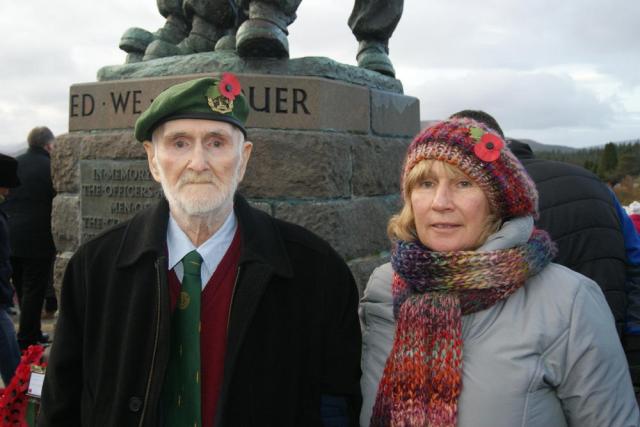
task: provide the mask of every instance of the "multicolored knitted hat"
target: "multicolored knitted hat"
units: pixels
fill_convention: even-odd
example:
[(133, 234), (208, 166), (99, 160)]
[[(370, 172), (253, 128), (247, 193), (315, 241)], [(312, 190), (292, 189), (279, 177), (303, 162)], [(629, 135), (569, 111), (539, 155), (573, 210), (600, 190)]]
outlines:
[(421, 161), (430, 159), (446, 162), (458, 168), (467, 175), (483, 189), (494, 212), (503, 219), (529, 215), (538, 216), (538, 195), (535, 185), (520, 162), (506, 146), (505, 142), (495, 131), (476, 121), (466, 118), (456, 118), (434, 124), (418, 134), (408, 148), (402, 179), (403, 194), (408, 197), (410, 189), (405, 187), (406, 178), (409, 171)]

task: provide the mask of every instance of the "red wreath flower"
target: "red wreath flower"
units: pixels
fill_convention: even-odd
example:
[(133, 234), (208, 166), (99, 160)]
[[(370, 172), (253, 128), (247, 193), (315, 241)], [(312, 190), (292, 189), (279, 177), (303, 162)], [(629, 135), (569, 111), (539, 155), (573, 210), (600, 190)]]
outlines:
[(0, 421), (3, 425), (9, 425), (23, 427), (28, 427), (25, 418), (29, 401), (26, 395), (27, 390), (31, 373), (31, 365), (37, 365), (44, 368), (46, 364), (43, 359), (44, 348), (39, 345), (33, 345), (28, 347), (23, 353), (19, 364), (11, 381), (0, 396)]
[(496, 160), (500, 157), (500, 152), (504, 146), (504, 142), (497, 136), (491, 133), (485, 133), (480, 139), (478, 143), (474, 145), (474, 152), (477, 157), (486, 162), (492, 162)]
[(241, 94), (241, 86), (237, 78), (233, 73), (222, 73), (222, 77), (219, 83), (218, 87), (221, 94), (228, 99), (233, 101), (237, 95)]

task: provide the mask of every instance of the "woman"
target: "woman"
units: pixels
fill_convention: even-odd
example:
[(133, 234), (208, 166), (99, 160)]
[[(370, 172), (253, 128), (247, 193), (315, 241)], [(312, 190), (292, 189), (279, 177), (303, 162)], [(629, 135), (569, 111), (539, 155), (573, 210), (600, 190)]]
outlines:
[(550, 262), (556, 250), (547, 233), (532, 226), (537, 208), (537, 192), (530, 178), (499, 136), (482, 124), (468, 119), (454, 119), (433, 125), (417, 136), (408, 149), (402, 180), (404, 205), (400, 213), (392, 218), (387, 231), (394, 242), (391, 263), (379, 267), (371, 276), (360, 308), (363, 327), (363, 398), (361, 426), (472, 426), (476, 427), (517, 426), (639, 426), (640, 419), (626, 363), (610, 311), (598, 286), (590, 279)]

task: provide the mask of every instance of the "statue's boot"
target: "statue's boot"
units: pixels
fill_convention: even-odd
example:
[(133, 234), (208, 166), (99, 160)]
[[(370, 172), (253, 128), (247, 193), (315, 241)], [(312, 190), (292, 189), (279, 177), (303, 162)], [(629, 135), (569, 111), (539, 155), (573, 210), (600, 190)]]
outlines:
[(358, 66), (364, 68), (378, 72), (391, 77), (395, 77), (395, 71), (388, 55), (388, 48), (386, 44), (381, 42), (364, 40), (359, 43), (359, 47), (357, 57)]
[(194, 14), (192, 22), (192, 28), (189, 34), (183, 40), (176, 44), (161, 40), (154, 40), (147, 48), (144, 55), (144, 60), (180, 55), (184, 55), (196, 53), (214, 51), (217, 42), (223, 34), (221, 31), (217, 30), (214, 25), (198, 16)]
[(216, 52), (229, 51), (236, 51), (236, 30), (230, 30), (229, 33), (224, 35), (216, 42), (215, 49)]
[(156, 40), (161, 40), (175, 44), (179, 43), (189, 34), (189, 28), (182, 16), (168, 15), (164, 25), (154, 33), (148, 31), (140, 28), (128, 28), (121, 38), (119, 47), (127, 53), (126, 63), (139, 62), (143, 60), (147, 47)]
[(236, 48), (239, 55), (246, 58), (256, 57), (261, 58), (289, 58), (289, 50), (287, 36), (288, 34), (287, 27), (295, 18), (295, 13), (287, 15), (273, 6), (268, 4), (257, 2), (252, 2), (249, 6), (249, 14), (248, 19), (243, 22), (237, 30), (236, 39)]

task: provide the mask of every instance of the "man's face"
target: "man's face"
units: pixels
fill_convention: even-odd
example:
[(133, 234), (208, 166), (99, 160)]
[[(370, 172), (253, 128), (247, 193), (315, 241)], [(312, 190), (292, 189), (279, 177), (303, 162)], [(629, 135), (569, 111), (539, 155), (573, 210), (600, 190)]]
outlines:
[(180, 211), (190, 216), (206, 216), (232, 209), (234, 193), (243, 177), (253, 144), (244, 140), (242, 133), (231, 124), (210, 120), (180, 119), (167, 122), (153, 132), (153, 143), (146, 141), (144, 145), (148, 158), (150, 169), (155, 180), (161, 184), (171, 209)]
[(4, 187), (0, 186), (0, 196), (7, 196), (9, 193), (9, 189), (8, 187)]

